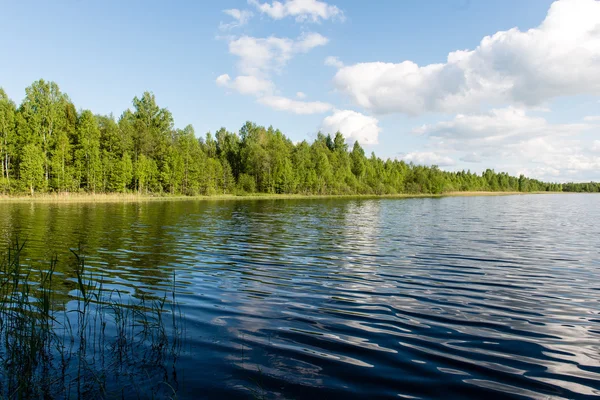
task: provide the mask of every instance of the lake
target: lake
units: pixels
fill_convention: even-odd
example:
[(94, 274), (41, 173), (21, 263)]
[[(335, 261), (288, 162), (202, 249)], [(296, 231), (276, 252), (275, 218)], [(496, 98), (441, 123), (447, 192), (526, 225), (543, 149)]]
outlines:
[(89, 269), (108, 285), (133, 298), (175, 290), (185, 323), (185, 343), (175, 363), (165, 372), (180, 399), (211, 398), (511, 398), (580, 398), (600, 396), (600, 195), (550, 194), (506, 196), (396, 199), (319, 199), (216, 201), (179, 201), (91, 204), (4, 203), (0, 205), (0, 231), (4, 243), (15, 236), (27, 241), (22, 258), (31, 265), (58, 255), (59, 265), (53, 288), (59, 298), (67, 298), (74, 290), (71, 248), (81, 247)]

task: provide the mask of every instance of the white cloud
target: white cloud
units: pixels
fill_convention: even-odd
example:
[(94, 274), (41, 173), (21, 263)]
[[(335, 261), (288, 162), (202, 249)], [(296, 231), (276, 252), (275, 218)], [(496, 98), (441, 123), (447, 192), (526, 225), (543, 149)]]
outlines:
[(221, 22), (219, 26), (220, 29), (225, 30), (231, 29), (239, 27), (246, 25), (253, 15), (251, 11), (246, 10), (232, 9), (227, 9), (222, 11), (234, 19), (234, 21), (230, 23), (225, 23)]
[(584, 121), (589, 122), (593, 122), (600, 121), (600, 116), (586, 116), (585, 118), (584, 116)]
[(592, 145), (591, 150), (594, 152), (600, 152), (600, 140), (594, 140), (594, 141)]
[(253, 16), (252, 12), (247, 10), (231, 9), (227, 9), (222, 11), (226, 14), (229, 15), (237, 21), (243, 24), (247, 23), (249, 19)]
[(342, 61), (341, 61), (336, 57), (332, 56), (328, 56), (325, 60), (324, 64), (327, 66), (329, 66), (334, 67), (339, 69), (344, 67), (344, 65)]
[(515, 162), (523, 164), (528, 162), (537, 165), (537, 168), (551, 168), (559, 172), (553, 175), (565, 178), (578, 174), (582, 176), (585, 174), (595, 174), (595, 179), (599, 179), (600, 163), (600, 157), (590, 152), (586, 148), (588, 144), (577, 139), (573, 139), (565, 137), (557, 137), (548, 136), (544, 137), (532, 138), (510, 146), (506, 149), (512, 152), (511, 157), (505, 157), (508, 159), (512, 158)]
[(461, 161), (472, 163), (478, 163), (482, 162), (482, 158), (479, 154), (475, 153), (469, 153), (460, 158)]
[(316, 47), (325, 45), (328, 41), (327, 38), (317, 33), (306, 33), (294, 40), (287, 38), (281, 38), (273, 36), (266, 38), (258, 38), (247, 36), (229, 39), (229, 52), (239, 58), (238, 64), (238, 68), (243, 74), (257, 76), (264, 76), (273, 71), (280, 71), (283, 66), (296, 54), (301, 53), (305, 53)]
[(487, 113), (473, 114), (458, 114), (451, 120), (416, 128), (413, 132), (419, 134), (424, 134), (442, 139), (447, 143), (463, 143), (467, 145), (471, 144), (480, 147), (493, 147), (533, 137), (564, 134), (568, 135), (582, 130), (588, 126), (584, 124), (549, 124), (543, 117), (534, 117), (527, 115), (524, 109), (513, 107), (508, 107), (501, 109), (493, 109)]
[(325, 118), (322, 123), (321, 128), (322, 132), (333, 134), (339, 131), (343, 134), (345, 138), (351, 142), (357, 141), (362, 145), (372, 145), (378, 143), (378, 137), (380, 130), (377, 119), (351, 110), (335, 110), (333, 114)]
[(508, 104), (537, 106), (554, 97), (584, 94), (600, 94), (600, 1), (590, 0), (559, 0), (552, 4), (545, 19), (539, 27), (522, 32), (515, 28), (484, 37), (475, 50), (459, 50), (449, 54), (445, 63), (420, 66), (409, 60), (397, 64), (380, 62), (362, 63), (340, 68), (333, 81), (337, 89), (351, 97), (355, 103), (376, 113), (391, 113), (396, 112), (414, 115), (430, 112), (472, 112), (487, 104)]
[(534, 107), (530, 107), (531, 112), (532, 111), (541, 112), (547, 113), (552, 111), (551, 110), (549, 107), (545, 106), (532, 106)]
[(289, 111), (298, 114), (306, 115), (309, 114), (315, 114), (327, 112), (333, 108), (331, 104), (317, 101), (310, 102), (295, 100), (279, 96), (266, 96), (258, 99), (260, 103), (268, 106), (274, 109), (282, 111)]
[(318, 22), (321, 20), (326, 20), (335, 18), (344, 19), (343, 12), (337, 7), (318, 0), (287, 0), (283, 3), (275, 0), (271, 4), (267, 3), (261, 3), (257, 0), (248, 0), (248, 3), (256, 7), (262, 13), (266, 14), (272, 18), (278, 20), (290, 16), (295, 17), (297, 22)]
[(455, 162), (452, 158), (445, 156), (432, 152), (410, 152), (412, 153), (403, 154), (400, 158), (407, 162), (412, 162), (419, 165), (436, 165), (442, 167), (447, 166), (451, 166), (455, 164)]
[(251, 94), (258, 95), (267, 93), (271, 93), (274, 89), (274, 85), (271, 81), (253, 76), (249, 76), (245, 75), (239, 76), (232, 80), (228, 74), (224, 74), (217, 77), (216, 81), (217, 85), (233, 89), (242, 94)]
[(294, 52), (301, 52), (305, 53), (316, 47), (326, 45), (329, 41), (329, 39), (317, 33), (308, 33), (302, 35), (294, 44)]
[(600, 179), (600, 156), (592, 150), (597, 146), (600, 150), (600, 141), (590, 142), (581, 134), (595, 127), (589, 124), (550, 124), (544, 118), (530, 116), (523, 109), (509, 107), (478, 114), (460, 114), (449, 120), (416, 128), (412, 132), (428, 137), (428, 147), (437, 153), (448, 154), (462, 153), (461, 161), (472, 162), (486, 158), (486, 164), (495, 165), (497, 169), (516, 174), (522, 173), (541, 179), (561, 180), (578, 179)]
[(231, 80), (230, 76), (227, 74), (222, 74), (216, 78), (216, 83), (220, 86), (228, 86)]
[(538, 179), (548, 182), (568, 181), (568, 179), (561, 179), (561, 171), (555, 168), (546, 166), (538, 166), (531, 168), (522, 168), (513, 170), (517, 172), (510, 173), (514, 176), (518, 176), (522, 174), (528, 177), (535, 177)]
[(239, 58), (238, 64), (238, 68), (242, 73), (250, 75), (264, 75), (273, 70), (280, 69), (292, 56), (293, 40), (286, 38), (269, 37), (267, 38), (257, 38), (246, 36), (234, 39), (229, 42), (229, 52)]
[[(329, 111), (333, 108), (330, 104), (316, 101), (312, 102), (301, 101), (275, 95), (276, 91), (275, 85), (270, 78), (272, 74), (280, 71), (294, 55), (307, 52), (316, 47), (325, 45), (329, 40), (318, 33), (304, 33), (295, 40), (271, 36), (267, 38), (258, 38), (247, 36), (229, 39), (229, 52), (238, 57), (238, 69), (242, 74), (233, 79), (227, 74), (220, 75), (216, 80), (217, 85), (235, 90), (241, 94), (257, 96), (260, 103), (277, 110), (288, 111), (298, 114), (308, 114), (323, 113)], [(295, 95), (301, 100), (305, 97), (305, 93), (299, 92)]]

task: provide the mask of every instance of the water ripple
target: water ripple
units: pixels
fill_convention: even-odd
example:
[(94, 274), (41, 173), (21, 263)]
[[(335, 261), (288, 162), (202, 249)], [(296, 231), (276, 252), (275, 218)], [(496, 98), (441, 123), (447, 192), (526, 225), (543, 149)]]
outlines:
[[(523, 196), (394, 200), (309, 200), (226, 202), (181, 202), (61, 206), (12, 204), (0, 211), (0, 230), (7, 238), (17, 233), (30, 239), (32, 261), (49, 252), (83, 244), (89, 250), (89, 266), (110, 286), (135, 295), (158, 293), (175, 284), (186, 320), (190, 345), (178, 364), (181, 385), (180, 398), (214, 397), (325, 398), (480, 398), (486, 396), (510, 398), (582, 398), (600, 396), (600, 197), (591, 195)], [(65, 269), (64, 291), (72, 290), (73, 272)], [(53, 227), (54, 235), (41, 234)]]

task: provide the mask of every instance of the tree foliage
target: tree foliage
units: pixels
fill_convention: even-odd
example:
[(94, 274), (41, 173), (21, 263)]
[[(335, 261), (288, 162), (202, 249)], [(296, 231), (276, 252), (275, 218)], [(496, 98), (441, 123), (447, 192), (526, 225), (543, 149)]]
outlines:
[(89, 110), (77, 110), (66, 94), (62, 93), (56, 83), (39, 80), (26, 89), (24, 101), (17, 107), (0, 87), (0, 190), (4, 193), (29, 192), (125, 192), (206, 195), (229, 193), (371, 194), (423, 193), (434, 194), (452, 191), (555, 191), (600, 192), (600, 185), (596, 183), (547, 183), (521, 176), (515, 177), (489, 169), (480, 174), (468, 171), (448, 172), (433, 166), (416, 165), (399, 160), (384, 160), (372, 154), (368, 157), (358, 141), (348, 144), (340, 131), (332, 136), (319, 133), (313, 142), (294, 143), (277, 129), (264, 127), (248, 122), (237, 132), (230, 132), (223, 128), (198, 138), (192, 126), (176, 130), (171, 112), (158, 105), (153, 94), (146, 92), (132, 100), (132, 108), (124, 111), (117, 120), (113, 115), (95, 115)]

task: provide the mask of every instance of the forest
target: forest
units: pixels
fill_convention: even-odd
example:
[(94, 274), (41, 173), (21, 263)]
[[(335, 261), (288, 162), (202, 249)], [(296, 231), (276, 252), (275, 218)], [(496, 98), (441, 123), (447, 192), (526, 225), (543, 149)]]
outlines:
[(383, 160), (372, 154), (368, 156), (357, 141), (350, 146), (340, 131), (333, 136), (319, 133), (313, 142), (294, 143), (280, 131), (271, 127), (267, 128), (248, 122), (237, 132), (230, 132), (223, 128), (198, 138), (192, 126), (176, 130), (172, 114), (165, 108), (159, 107), (153, 94), (148, 91), (133, 99), (132, 108), (124, 111), (118, 119), (111, 115), (95, 115), (91, 110), (79, 110), (54, 82), (39, 80), (26, 88), (23, 102), (18, 107), (0, 87), (0, 193), (7, 195), (27, 193), (119, 193), (201, 195), (269, 193), (278, 194), (348, 195), (365, 194), (437, 194), (456, 191), (517, 191), (521, 192), (550, 191), (600, 192), (600, 184), (591, 182), (562, 184), (543, 182), (523, 176), (517, 177), (487, 169), (482, 175), (468, 171), (448, 172), (433, 166), (417, 165), (394, 159)]

